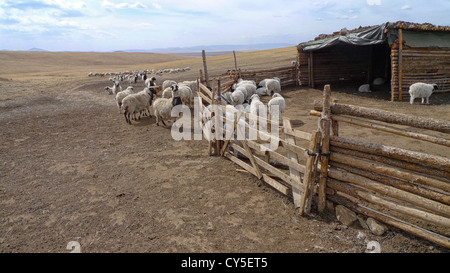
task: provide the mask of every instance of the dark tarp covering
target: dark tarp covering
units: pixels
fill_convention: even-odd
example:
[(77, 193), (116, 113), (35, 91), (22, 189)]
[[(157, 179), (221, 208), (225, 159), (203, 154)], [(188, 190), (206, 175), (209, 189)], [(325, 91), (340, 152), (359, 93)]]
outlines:
[(327, 48), (335, 45), (339, 43), (343, 43), (362, 46), (367, 45), (372, 45), (384, 43), (386, 41), (385, 37), (385, 33), (386, 23), (381, 25), (376, 26), (363, 30), (360, 32), (353, 32), (343, 36), (340, 35), (335, 37), (314, 41), (303, 43), (298, 46), (305, 51), (312, 51)]
[[(303, 51), (314, 51), (330, 47), (340, 43), (360, 46), (373, 45), (387, 43), (391, 46), (398, 38), (398, 30), (392, 26), (389, 22), (383, 24), (371, 27), (369, 27), (359, 31), (352, 31), (345, 35), (338, 35), (327, 38), (320, 39), (308, 42), (300, 43), (298, 46), (298, 50), (303, 49)], [(406, 44), (411, 47), (428, 48), (426, 47), (446, 48), (450, 48), (450, 33), (446, 30), (440, 31), (428, 31), (424, 29), (420, 31), (410, 30), (405, 29), (403, 32), (403, 38)]]

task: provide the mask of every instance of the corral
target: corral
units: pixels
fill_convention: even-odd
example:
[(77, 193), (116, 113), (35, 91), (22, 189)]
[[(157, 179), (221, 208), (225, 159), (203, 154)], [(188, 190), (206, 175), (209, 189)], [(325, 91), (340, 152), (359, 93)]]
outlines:
[[(307, 217), (300, 217), (290, 198), (279, 194), (251, 174), (237, 172), (235, 163), (216, 156), (208, 156), (208, 141), (174, 141), (170, 136), (170, 130), (155, 126), (153, 118), (146, 118), (130, 126), (119, 115), (113, 99), (103, 91), (110, 83), (107, 78), (87, 77), (89, 71), (107, 71), (108, 66), (79, 68), (74, 72), (65, 66), (66, 59), (62, 65), (46, 68), (48, 72), (23, 72), (25, 66), (20, 67), (21, 74), (14, 74), (14, 65), (8, 64), (9, 71), (1, 71), (1, 121), (2, 132), (1, 193), (0, 251), (5, 252), (66, 252), (67, 242), (79, 240), (83, 252), (366, 252), (367, 240), (375, 240), (380, 243), (382, 252), (446, 252), (443, 248), (393, 227), (384, 236), (374, 236), (361, 229), (345, 227), (334, 218), (334, 214), (315, 214), (315, 207)], [(448, 98), (443, 94), (436, 94), (439, 103), (426, 106), (395, 102), (387, 105), (384, 101), (352, 94), (334, 92), (332, 97), (342, 103), (382, 109), (431, 118), (443, 118), (448, 111)], [(281, 91), (290, 106), (285, 115), (291, 119), (293, 129), (311, 132), (317, 129), (317, 118), (309, 114), (314, 108), (314, 101), (322, 99), (322, 90), (287, 86)], [(195, 79), (202, 61), (194, 58), (159, 65), (159, 67), (192, 67), (192, 71), (185, 74), (170, 75), (178, 80)], [(209, 72), (233, 69), (232, 55), (208, 58)], [(246, 61), (246, 66), (252, 70), (271, 67), (263, 60), (267, 55), (253, 59), (256, 53), (238, 54), (238, 63)], [(349, 132), (367, 140), (385, 138), (381, 134), (362, 129), (355, 131), (340, 124), (339, 133)], [(260, 54), (283, 55), (283, 62), (294, 59), (296, 47)], [(416, 145), (420, 151), (445, 156), (447, 150), (431, 145)], [(408, 148), (414, 141), (390, 138), (396, 145)], [(133, 69), (125, 60), (115, 71)], [(365, 240), (357, 236), (359, 232), (365, 233)], [(137, 63), (133, 67), (140, 69), (145, 66)], [(138, 81), (136, 88), (143, 88), (143, 83)], [(157, 79), (160, 84), (164, 77)]]

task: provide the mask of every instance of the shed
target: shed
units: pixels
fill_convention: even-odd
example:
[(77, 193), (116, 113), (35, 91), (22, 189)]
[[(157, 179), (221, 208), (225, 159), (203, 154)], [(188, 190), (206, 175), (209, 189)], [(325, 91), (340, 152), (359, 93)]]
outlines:
[(321, 34), (312, 41), (301, 43), (297, 46), (298, 52), (298, 81), (300, 85), (314, 87), (321, 84), (346, 83), (363, 84), (370, 84), (373, 88), (373, 80), (377, 78), (383, 78), (392, 101), (409, 99), (408, 89), (412, 83), (417, 82), (434, 83), (438, 84), (439, 92), (450, 92), (450, 26), (437, 26), (427, 23), (421, 24), (399, 21), (393, 23), (389, 22), (374, 26), (360, 27), (353, 30), (343, 29), (330, 35)]

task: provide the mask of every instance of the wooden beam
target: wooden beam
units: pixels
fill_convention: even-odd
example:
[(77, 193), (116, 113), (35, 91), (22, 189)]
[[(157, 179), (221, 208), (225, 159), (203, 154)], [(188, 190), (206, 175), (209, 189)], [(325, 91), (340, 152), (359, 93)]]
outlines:
[(403, 66), (402, 60), (403, 48), (403, 38), (402, 29), (400, 28), (398, 29), (399, 43), (399, 47), (398, 66), (398, 77), (399, 95), (399, 101), (402, 101), (402, 78), (403, 70), (402, 72)]
[(320, 121), (321, 137), (321, 149), (322, 153), (320, 156), (320, 177), (319, 181), (318, 202), (318, 208), (319, 212), (323, 212), (325, 210), (326, 200), (326, 193), (325, 193), (327, 177), (328, 163), (328, 157), (330, 141), (331, 121), (331, 90), (330, 85), (325, 85), (323, 95), (323, 109), (322, 116)]
[(206, 55), (205, 50), (202, 50), (202, 55), (204, 70), (205, 78), (205, 82), (207, 87), (210, 87), (209, 82), (208, 72), (207, 72)]
[[(301, 210), (299, 212), (302, 216), (304, 212), (305, 202), (306, 197), (305, 196), (305, 191), (302, 192), (298, 189), (293, 187), (292, 190), (293, 198), (295, 206)], [(287, 149), (286, 148), (287, 158), (296, 163), (299, 163), (298, 156), (298, 155), (294, 153), (289, 153), (291, 152)], [(295, 178), (301, 181), (301, 179), (300, 172), (294, 169), (289, 167), (290, 176)], [(283, 121), (283, 125), (285, 129), (285, 130), (289, 130), (292, 131), (292, 125), (290, 119), (286, 118)], [(296, 145), (295, 137), (285, 134), (285, 138), (288, 143), (294, 145)]]

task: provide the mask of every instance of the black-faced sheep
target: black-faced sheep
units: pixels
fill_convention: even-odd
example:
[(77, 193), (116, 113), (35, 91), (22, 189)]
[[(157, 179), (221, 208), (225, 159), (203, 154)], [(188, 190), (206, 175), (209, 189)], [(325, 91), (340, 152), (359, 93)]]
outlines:
[(172, 119), (171, 114), (172, 108), (178, 105), (182, 104), (181, 98), (179, 97), (174, 97), (172, 98), (159, 98), (154, 101), (152, 105), (153, 106), (154, 114), (156, 118), (156, 125), (159, 126), (159, 121), (161, 121), (165, 127), (166, 126), (167, 126), (165, 122), (163, 121)]

